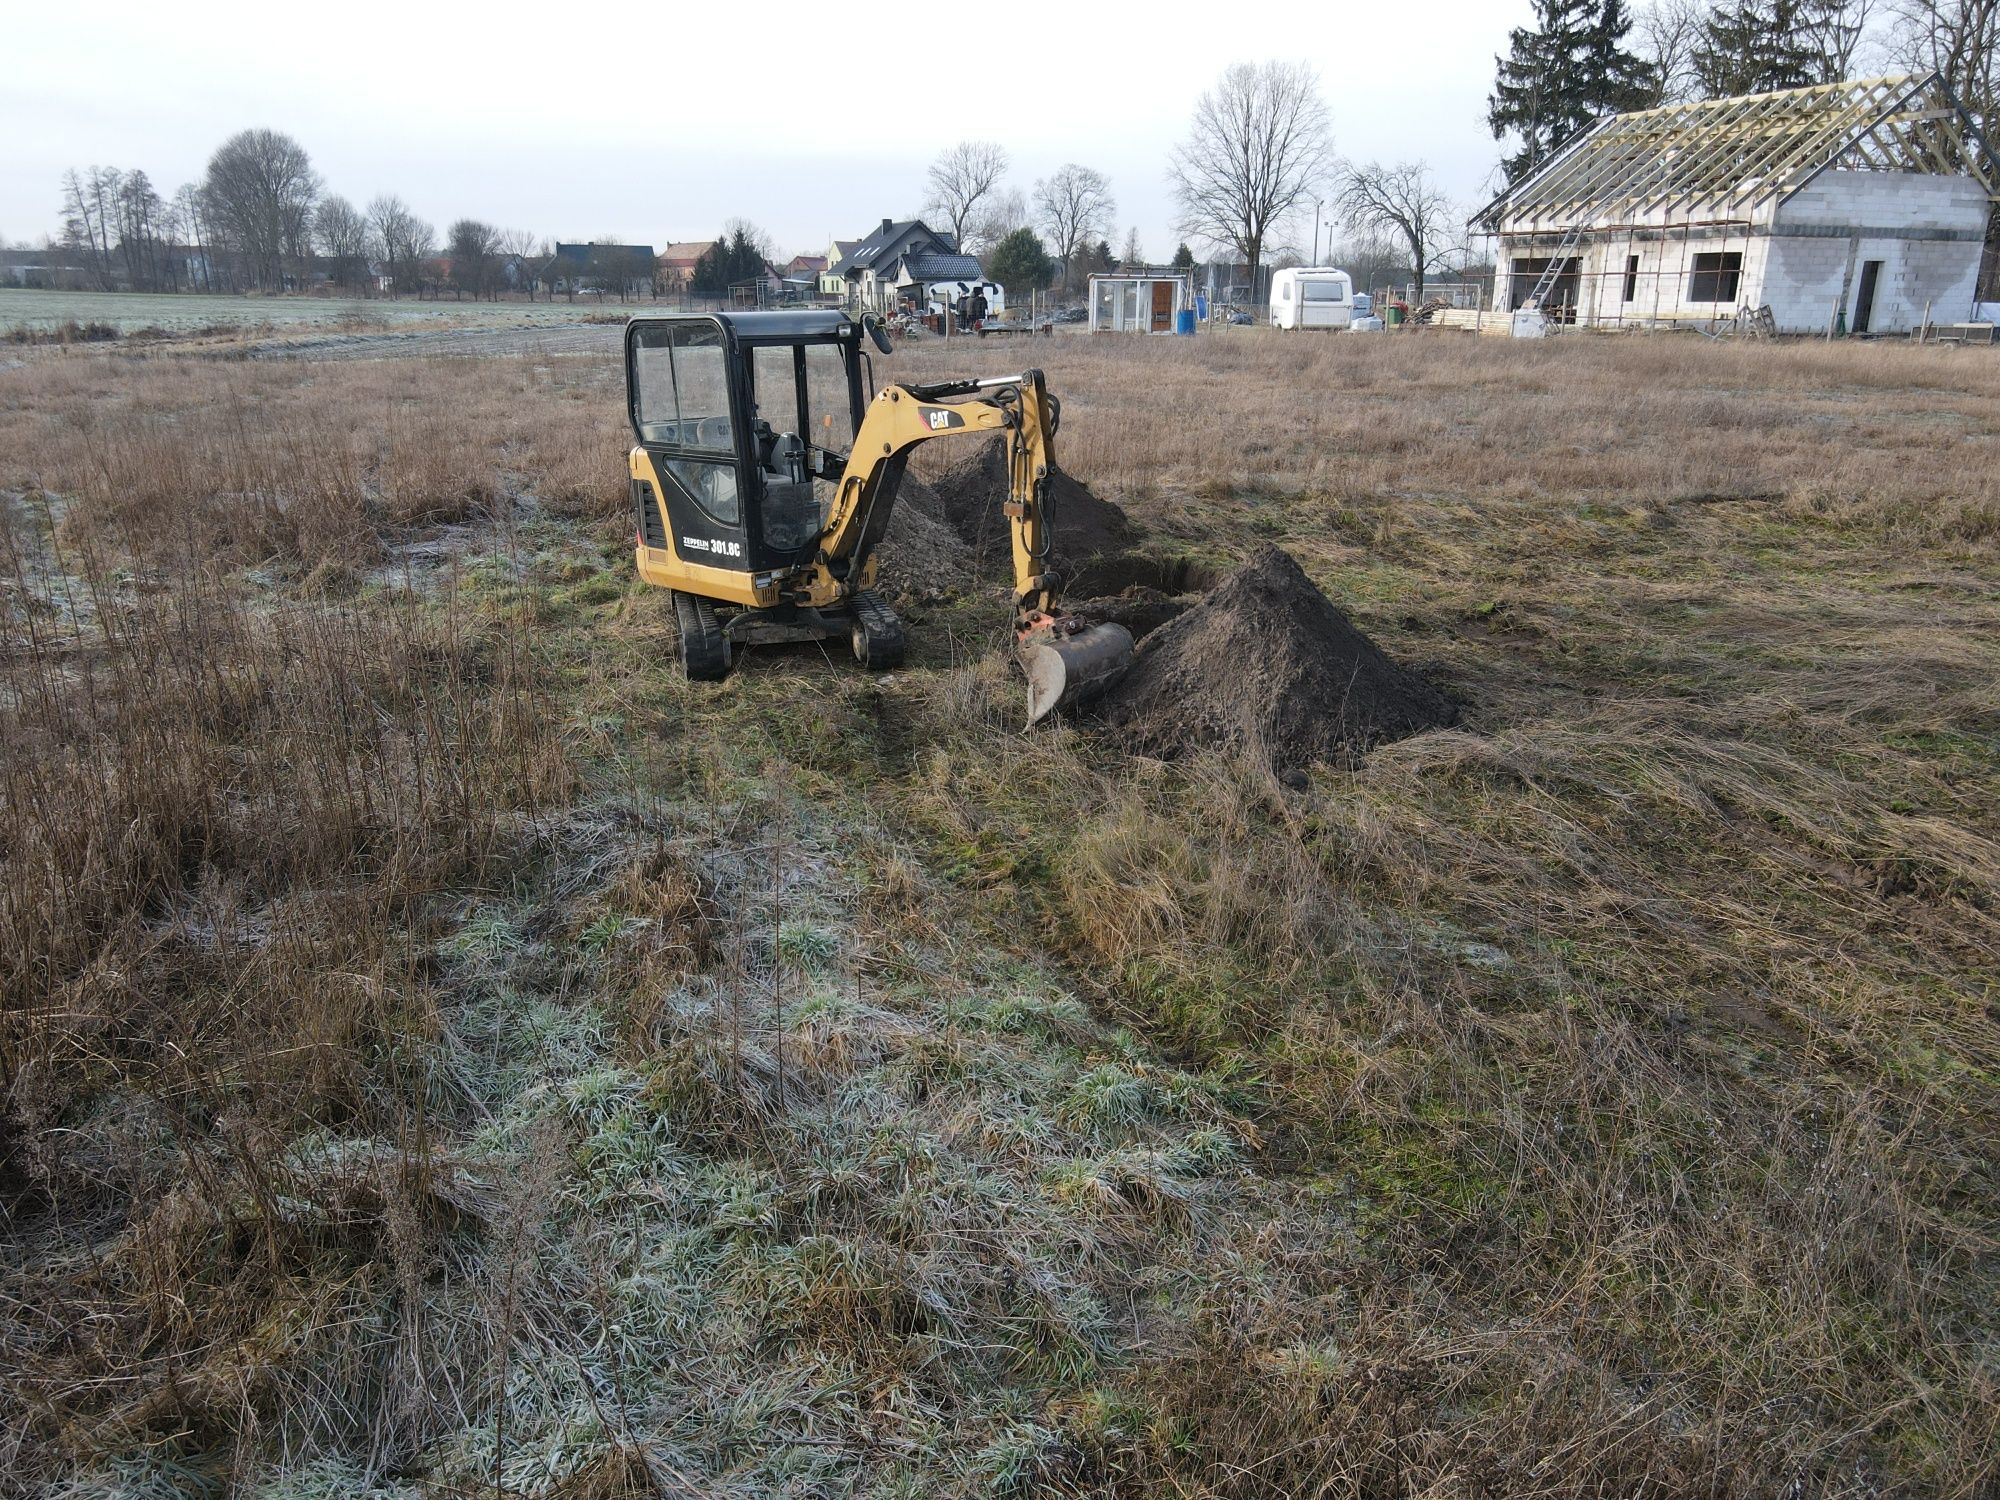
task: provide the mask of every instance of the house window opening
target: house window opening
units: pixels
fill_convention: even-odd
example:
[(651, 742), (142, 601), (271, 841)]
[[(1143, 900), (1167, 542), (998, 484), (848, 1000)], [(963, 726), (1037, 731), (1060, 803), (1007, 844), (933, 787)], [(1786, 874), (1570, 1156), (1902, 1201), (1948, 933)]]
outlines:
[(1741, 252), (1706, 252), (1695, 254), (1690, 284), (1689, 301), (1697, 303), (1735, 303), (1738, 298), (1742, 259)]

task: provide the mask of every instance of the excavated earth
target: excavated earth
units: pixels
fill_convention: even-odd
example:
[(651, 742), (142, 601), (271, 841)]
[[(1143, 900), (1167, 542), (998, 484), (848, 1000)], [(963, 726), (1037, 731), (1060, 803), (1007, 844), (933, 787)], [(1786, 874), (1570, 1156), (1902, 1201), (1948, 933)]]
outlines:
[[(1115, 728), (1132, 751), (1171, 760), (1204, 748), (1241, 748), (1286, 773), (1314, 763), (1351, 764), (1376, 745), (1455, 722), (1454, 705), (1421, 678), (1394, 663), (1316, 587), (1287, 552), (1266, 545), (1242, 569), (1220, 580), (1201, 566), (1141, 549), (1143, 535), (1120, 508), (1058, 470), (1051, 478), (1055, 565), (1067, 582), (1066, 606), (1092, 619), (1123, 624), (1139, 643), (1134, 666), (1122, 683), (1089, 709), (1093, 717)], [(944, 589), (1003, 580), (1010, 564), (1004, 450), (995, 442), (922, 479), (908, 475), (886, 546), (888, 573), (917, 567)]]
[[(939, 517), (971, 546), (975, 564), (984, 576), (1005, 577), (1012, 563), (1009, 523), (1001, 508), (1009, 492), (1005, 448), (994, 440), (928, 473), (930, 488), (936, 497)], [(1075, 585), (1082, 583), (1084, 566), (1093, 560), (1127, 551), (1140, 537), (1119, 505), (1100, 499), (1059, 468), (1050, 474), (1048, 492), (1052, 549), (1057, 569)]]
[(1289, 553), (1266, 545), (1249, 563), (1141, 641), (1134, 665), (1124, 680), (1094, 707), (1098, 717), (1118, 729), (1130, 750), (1170, 759), (1207, 747), (1243, 749), (1285, 772), (1318, 762), (1349, 765), (1373, 746), (1455, 722), (1454, 705), (1422, 679), (1394, 663), (1309, 580)]

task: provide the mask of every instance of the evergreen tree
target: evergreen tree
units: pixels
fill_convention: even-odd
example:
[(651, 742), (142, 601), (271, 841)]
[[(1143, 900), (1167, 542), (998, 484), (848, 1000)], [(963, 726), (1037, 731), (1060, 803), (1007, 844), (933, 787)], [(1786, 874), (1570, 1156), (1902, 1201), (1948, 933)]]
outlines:
[(1056, 262), (1049, 256), (1043, 243), (1033, 230), (1025, 227), (1014, 231), (1001, 240), (988, 259), (986, 267), (991, 278), (1010, 292), (1035, 291), (1048, 287), (1057, 268)]
[(700, 255), (690, 276), (688, 285), (691, 293), (702, 298), (719, 299), (727, 297), (730, 283), (730, 247), (727, 241), (719, 238)]
[(1185, 272), (1192, 269), (1195, 264), (1195, 258), (1187, 244), (1183, 242), (1178, 245), (1170, 263), (1173, 270)]
[(1821, 81), (1824, 70), (1812, 29), (1833, 18), (1825, 13), (1841, 9), (1822, 0), (1738, 0), (1732, 5), (1716, 7), (1708, 17), (1693, 55), (1694, 71), (1702, 93), (1708, 98), (1767, 92), (1802, 87)]
[(1582, 95), (1592, 114), (1622, 113), (1649, 108), (1657, 95), (1657, 81), (1652, 64), (1624, 45), (1635, 24), (1624, 0), (1603, 0), (1597, 15), (1588, 30), (1586, 49), (1581, 60)]
[(1514, 133), (1521, 147), (1503, 159), (1503, 171), (1510, 186), (1540, 164), (1556, 148), (1601, 115), (1645, 107), (1653, 93), (1652, 69), (1624, 44), (1633, 24), (1624, 0), (1535, 0), (1535, 26), (1511, 31), (1509, 56), (1497, 60), (1496, 83), (1489, 100), (1489, 124), (1496, 141)]
[(765, 258), (744, 228), (738, 227), (731, 238), (719, 238), (699, 257), (689, 279), (689, 290), (693, 295), (713, 299), (728, 299), (733, 286), (760, 278), (765, 274)]

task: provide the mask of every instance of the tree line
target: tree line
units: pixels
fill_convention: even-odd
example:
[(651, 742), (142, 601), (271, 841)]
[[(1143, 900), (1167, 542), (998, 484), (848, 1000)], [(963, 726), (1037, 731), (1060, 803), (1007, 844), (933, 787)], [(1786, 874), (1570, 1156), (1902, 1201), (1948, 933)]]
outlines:
[[(1010, 156), (999, 143), (966, 140), (941, 152), (928, 168), (924, 211), (937, 221), (931, 226), (949, 235), (962, 252), (979, 257), (988, 276), (1011, 290), (1039, 291), (1055, 285), (1070, 290), (1084, 285), (1091, 274), (1146, 264), (1136, 228), (1129, 229), (1122, 252), (1114, 253), (1109, 237), (1115, 232), (1117, 203), (1106, 174), (1073, 161), (1033, 183), (1027, 194), (1006, 184)], [(1184, 243), (1175, 252), (1176, 264), (1192, 266), (1193, 254)]]
[(379, 194), (362, 206), (327, 190), (303, 145), (280, 131), (249, 128), (230, 137), (213, 153), (202, 178), (163, 197), (144, 170), (98, 166), (67, 171), (62, 180), (62, 229), (54, 248), (74, 275), (101, 290), (123, 285), (139, 291), (275, 292), (304, 286), (318, 272), (340, 290), (492, 298), (507, 290), (594, 290), (622, 296), (654, 288), (657, 266), (606, 236), (591, 244), (582, 263), (555, 265), (554, 246), (530, 233), (464, 217), (440, 231), (394, 193)]

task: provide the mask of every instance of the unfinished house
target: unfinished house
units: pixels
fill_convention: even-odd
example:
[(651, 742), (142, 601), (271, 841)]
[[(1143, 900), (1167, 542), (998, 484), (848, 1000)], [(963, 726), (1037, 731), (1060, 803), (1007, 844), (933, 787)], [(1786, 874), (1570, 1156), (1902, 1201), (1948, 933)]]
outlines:
[(1889, 77), (1687, 104), (1605, 118), (1576, 137), (1474, 217), (1474, 226), (1497, 238), (1495, 309), (1538, 308), (1547, 322), (1605, 328), (1704, 325), (1767, 307), (1778, 332), (1897, 332), (1932, 321), (1957, 321), (1971, 316), (1996, 186), (1975, 164), (1984, 159), (1971, 119), (1937, 75)]

